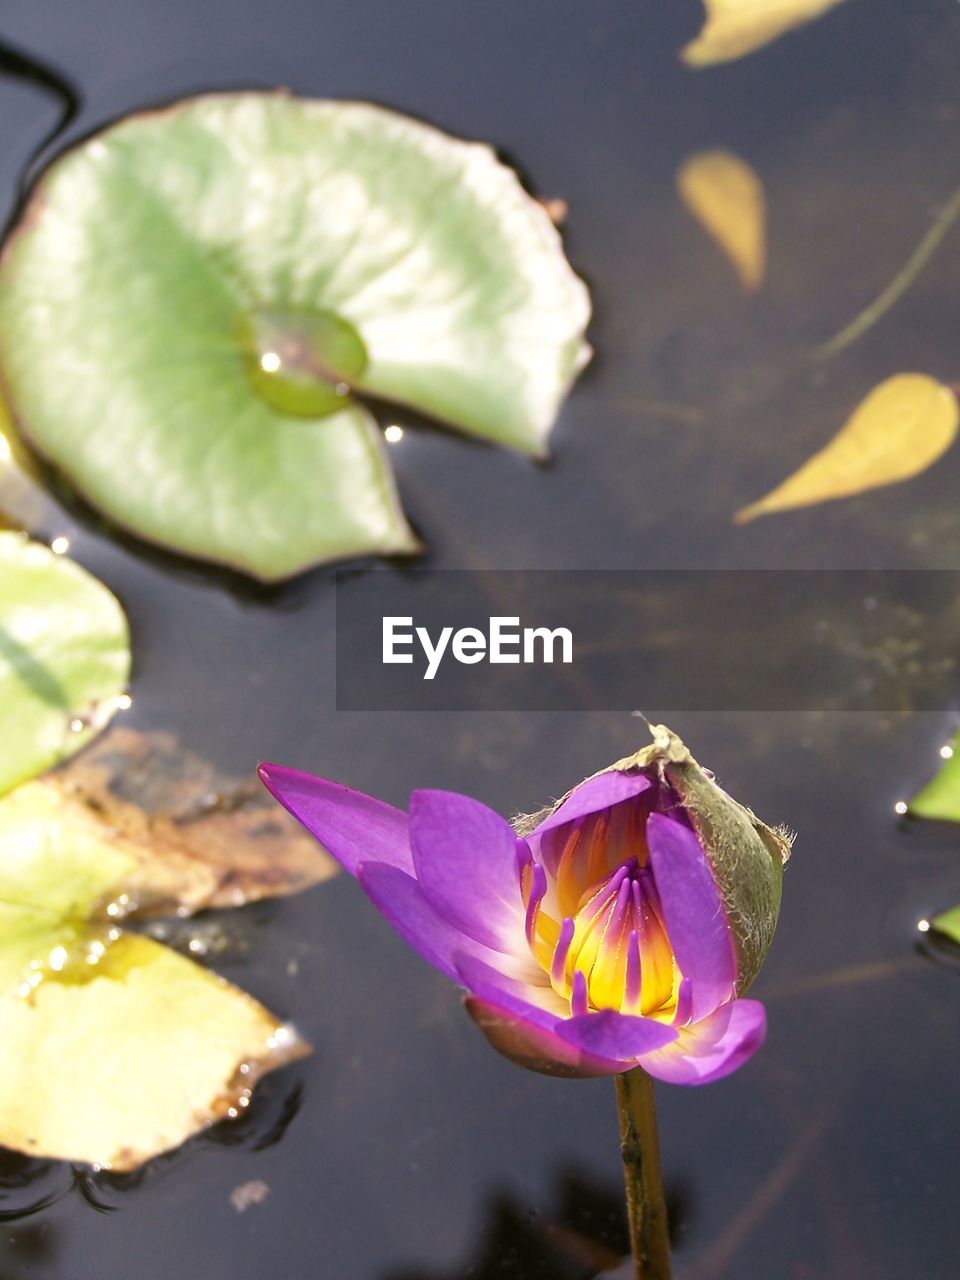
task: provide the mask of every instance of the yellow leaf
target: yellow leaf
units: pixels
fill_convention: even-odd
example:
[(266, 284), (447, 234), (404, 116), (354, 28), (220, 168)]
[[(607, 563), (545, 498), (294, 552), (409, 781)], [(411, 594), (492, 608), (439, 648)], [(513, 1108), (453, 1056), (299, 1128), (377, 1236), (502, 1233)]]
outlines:
[(734, 264), (744, 288), (753, 291), (759, 289), (764, 278), (766, 255), (766, 214), (764, 190), (760, 179), (744, 160), (727, 151), (715, 150), (696, 154), (687, 160), (678, 173), (677, 183), (682, 200)]
[(779, 486), (757, 502), (740, 510), (734, 517), (736, 523), (745, 523), (759, 516), (848, 496), (911, 478), (927, 468), (946, 451), (957, 435), (960, 413), (955, 392), (925, 374), (899, 374), (884, 381), (867, 396), (833, 440)]
[(698, 37), (684, 48), (681, 57), (690, 66), (703, 67), (736, 59), (765, 45), (792, 29), (816, 18), (839, 4), (843, 0), (705, 0), (706, 22)]
[(271, 805), (262, 788), (222, 779), (168, 736), (116, 730), (69, 766), (0, 797), (0, 1090), (9, 1104), (0, 1108), (0, 1143), (36, 1157), (57, 1157), (129, 1171), (215, 1121), (241, 1113), (259, 1076), (309, 1051), (294, 1031), (248, 995), (194, 962), (151, 939), (121, 931), (120, 920), (161, 910), (178, 915), (303, 888), (331, 874), (332, 860)]
[[(3, 1046), (2, 1084), (7, 1103), (0, 1112), (0, 1143), (35, 1157), (65, 1158), (119, 1171), (132, 1170), (152, 1156), (175, 1147), (206, 1125), (242, 1111), (259, 1076), (307, 1052), (304, 1042), (253, 999), (214, 974), (150, 939), (113, 930), (93, 934), (46, 922), (15, 940), (8, 936), (0, 952), (0, 1030)], [(38, 984), (28, 991), (29, 978), (40, 974)]]

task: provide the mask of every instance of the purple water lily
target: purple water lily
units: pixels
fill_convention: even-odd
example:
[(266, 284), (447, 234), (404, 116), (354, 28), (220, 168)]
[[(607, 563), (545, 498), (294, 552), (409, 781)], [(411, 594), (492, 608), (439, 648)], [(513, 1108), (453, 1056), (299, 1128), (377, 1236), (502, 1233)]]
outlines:
[(524, 1066), (555, 1074), (583, 1076), (624, 1073), (639, 1065), (660, 1080), (683, 1084), (704, 1084), (729, 1074), (749, 1058), (765, 1039), (765, 1012), (760, 1002), (736, 997), (739, 978), (737, 940), (695, 811), (683, 802), (659, 759), (641, 754), (581, 783), (523, 836), (484, 804), (458, 793), (414, 791), (407, 813), (339, 784), (284, 767), (263, 764), (260, 776), (273, 795), (355, 876), (374, 905), (414, 950), (467, 990), (466, 1007), (496, 1048)]

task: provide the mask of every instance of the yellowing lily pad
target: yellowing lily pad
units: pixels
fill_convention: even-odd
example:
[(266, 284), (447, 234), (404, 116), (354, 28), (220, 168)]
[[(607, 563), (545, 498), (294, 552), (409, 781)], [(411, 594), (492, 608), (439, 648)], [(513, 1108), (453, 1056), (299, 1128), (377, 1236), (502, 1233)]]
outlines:
[(131, 1170), (153, 1156), (173, 1148), (200, 1129), (246, 1107), (253, 1087), (262, 1074), (306, 1053), (303, 1043), (258, 1003), (223, 980), (153, 940), (116, 930), (87, 930), (50, 916), (5, 911), (1, 917), (4, 939), (0, 946), (0, 1029), (4, 1046), (2, 1073), (5, 1103), (0, 1109), (0, 1143), (34, 1156), (65, 1158), (119, 1171)]
[(708, 66), (736, 59), (764, 46), (787, 32), (820, 16), (838, 5), (843, 0), (705, 0), (706, 22), (698, 37), (684, 48), (682, 57), (687, 64), (694, 67)]
[(128, 625), (119, 603), (102, 584), (72, 561), (14, 532), (0, 532), (0, 794), (76, 752), (104, 727), (115, 712), (129, 676), (130, 660)]
[[(169, 795), (189, 795), (189, 788), (162, 763), (165, 738), (158, 752), (136, 735), (116, 734), (97, 747), (95, 758), (19, 787), (0, 801), (0, 1074), (6, 1103), (0, 1105), (0, 1143), (33, 1155), (65, 1158), (125, 1171), (177, 1145), (206, 1125), (242, 1111), (259, 1076), (309, 1051), (297, 1034), (242, 991), (155, 941), (122, 931), (120, 922), (147, 909), (185, 912), (301, 887), (329, 875), (327, 855), (312, 851), (283, 815), (239, 834), (233, 885), (221, 848), (214, 804), (208, 817), (214, 832), (204, 835), (205, 816), (181, 809), (137, 813), (137, 805), (117, 793), (125, 782), (137, 791), (148, 785), (136, 767), (152, 758)], [(175, 832), (178, 820), (194, 829), (180, 839)], [(123, 757), (133, 758), (129, 776), (118, 768)]]
[(756, 292), (763, 283), (766, 259), (766, 202), (762, 182), (748, 163), (729, 151), (714, 150), (693, 155), (682, 165), (677, 178), (678, 188), (684, 203), (732, 262), (745, 289)]
[(849, 496), (912, 478), (926, 469), (946, 451), (956, 438), (960, 416), (955, 392), (925, 374), (899, 374), (884, 381), (867, 396), (834, 439), (779, 486), (758, 501), (736, 512), (735, 521), (742, 524), (761, 516)]
[(205, 96), (125, 120), (62, 156), (40, 181), (0, 262), (0, 365), (16, 419), (28, 440), (114, 521), (163, 546), (238, 567), (264, 580), (281, 579), (313, 564), (367, 552), (408, 553), (418, 546), (400, 510), (379, 430), (361, 401), (366, 394), (408, 405), (465, 432), (540, 455), (562, 400), (588, 353), (583, 336), (589, 313), (587, 290), (568, 265), (550, 218), (488, 146), (456, 140), (427, 125), (374, 106), (247, 92)]

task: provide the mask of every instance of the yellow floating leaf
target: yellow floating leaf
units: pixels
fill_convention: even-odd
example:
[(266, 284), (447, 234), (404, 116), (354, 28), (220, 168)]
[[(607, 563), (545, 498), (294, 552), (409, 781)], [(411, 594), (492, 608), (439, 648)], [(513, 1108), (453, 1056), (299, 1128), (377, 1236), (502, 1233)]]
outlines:
[(957, 435), (960, 413), (955, 393), (928, 375), (902, 374), (887, 379), (870, 393), (831, 442), (773, 491), (757, 502), (741, 509), (734, 517), (736, 523), (743, 524), (759, 516), (849, 496), (911, 478), (927, 468), (946, 451)]
[(751, 167), (735, 154), (722, 150), (697, 153), (685, 162), (678, 173), (677, 182), (682, 200), (734, 264), (744, 288), (753, 291), (759, 289), (764, 278), (766, 257), (766, 213), (764, 189), (760, 180)]
[(0, 1143), (35, 1156), (64, 1158), (127, 1171), (223, 1117), (241, 1113), (259, 1076), (308, 1052), (296, 1033), (245, 993), (152, 939), (121, 931), (119, 920), (159, 909), (183, 913), (300, 888), (330, 874), (331, 861), (310, 839), (294, 834), (292, 820), (259, 803), (259, 793), (218, 778), (203, 762), (177, 750), (173, 738), (121, 730), (105, 737), (85, 756), (57, 772), (17, 788), (0, 799), (0, 1090), (7, 1103), (0, 1107)]
[(209, 971), (152, 940), (118, 931), (87, 932), (44, 918), (14, 940), (8, 935), (0, 947), (0, 1035), (3, 1045), (2, 1083), (6, 1103), (0, 1111), (0, 1143), (33, 1156), (65, 1158), (119, 1171), (132, 1170), (152, 1156), (175, 1147), (201, 1128), (242, 1110), (259, 1076), (307, 1052), (303, 1042), (253, 999)]
[(838, 5), (843, 0), (705, 0), (706, 22), (698, 37), (685, 47), (681, 56), (689, 66), (703, 67), (736, 59), (765, 45), (787, 32), (816, 18)]

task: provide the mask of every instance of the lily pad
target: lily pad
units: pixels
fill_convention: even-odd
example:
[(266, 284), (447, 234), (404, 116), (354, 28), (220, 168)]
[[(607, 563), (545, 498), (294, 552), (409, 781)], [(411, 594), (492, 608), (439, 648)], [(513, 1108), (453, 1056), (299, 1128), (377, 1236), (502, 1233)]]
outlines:
[[(196, 813), (183, 773), (170, 773), (169, 742), (118, 732), (96, 747), (92, 757), (16, 789), (0, 801), (0, 1041), (5, 1046), (0, 1071), (3, 1096), (17, 1103), (0, 1108), (0, 1143), (32, 1155), (65, 1158), (125, 1171), (177, 1145), (206, 1125), (242, 1111), (259, 1076), (309, 1051), (293, 1030), (236, 987), (152, 939), (122, 931), (121, 920), (163, 909), (183, 915), (198, 909), (300, 888), (329, 874), (329, 859), (274, 815), (261, 816), (258, 828), (237, 826), (239, 849), (228, 857), (221, 846), (220, 806), (213, 801), (206, 815)], [(152, 785), (154, 797), (186, 801), (170, 811), (144, 810), (118, 792), (125, 782), (137, 793)], [(220, 794), (224, 808), (237, 793), (225, 786)], [(210, 780), (210, 770), (199, 767), (198, 785)], [(129, 775), (118, 767), (124, 757), (132, 760)], [(179, 762), (186, 768), (198, 762), (189, 755)], [(150, 762), (156, 779), (139, 772)]]
[(911, 816), (935, 820), (960, 822), (960, 734), (956, 734), (943, 749), (943, 764), (937, 772), (908, 803), (907, 811)]
[(0, 794), (76, 752), (108, 723), (117, 708), (130, 673), (129, 628), (119, 603), (101, 583), (72, 561), (14, 532), (0, 532), (0, 706), (3, 710), (0, 737)]
[(39, 183), (0, 263), (0, 366), (20, 429), (89, 499), (118, 523), (164, 546), (241, 568), (264, 580), (280, 579), (316, 563), (366, 552), (413, 552), (418, 544), (403, 518), (376, 423), (356, 397), (368, 394), (414, 408), (462, 431), (539, 455), (568, 387), (589, 353), (582, 336), (590, 313), (587, 291), (564, 258), (558, 234), (547, 214), (487, 146), (456, 140), (427, 125), (375, 106), (249, 93), (204, 96), (120, 122), (58, 159)]

